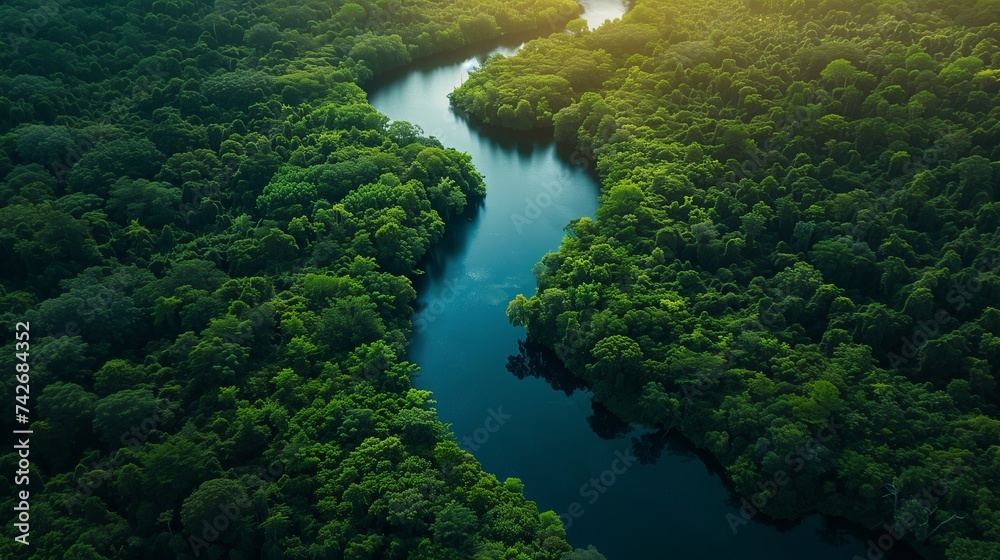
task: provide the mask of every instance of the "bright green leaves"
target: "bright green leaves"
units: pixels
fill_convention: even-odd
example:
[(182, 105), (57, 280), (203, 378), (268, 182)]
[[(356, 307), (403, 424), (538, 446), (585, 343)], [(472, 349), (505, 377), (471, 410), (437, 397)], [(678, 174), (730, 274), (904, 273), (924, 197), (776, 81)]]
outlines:
[(849, 60), (841, 59), (832, 60), (821, 73), (821, 78), (833, 85), (839, 87), (846, 87), (850, 81), (856, 77), (859, 71)]
[(601, 380), (610, 381), (615, 387), (624, 389), (627, 385), (634, 384), (636, 375), (639, 374), (643, 353), (637, 342), (626, 336), (620, 335), (612, 335), (598, 342), (591, 352), (596, 361), (588, 369), (588, 373)]
[(634, 214), (644, 199), (644, 194), (641, 188), (637, 185), (631, 182), (621, 182), (612, 187), (607, 196), (598, 209), (598, 219), (608, 219), (612, 217), (620, 217), (625, 215)]
[(981, 58), (973, 56), (959, 58), (949, 64), (939, 72), (939, 76), (945, 83), (952, 84), (965, 81), (969, 81), (980, 71), (984, 68), (984, 64)]
[[(557, 519), (550, 515), (540, 535), (537, 511), (513, 484), (503, 487), (451, 441), (427, 394), (409, 386), (417, 367), (402, 360), (416, 293), (407, 276), (445, 229), (486, 189), (470, 158), (378, 113), (356, 81), (423, 55), (539, 25), (546, 30), (578, 12), (572, 0), (443, 3), (349, 2), (342, 5), (260, 3), (213, 12), (197, 2), (168, 0), (140, 13), (120, 2), (101, 13), (63, 13), (56, 43), (15, 44), (0, 80), (0, 121), (10, 133), (0, 157), (0, 257), (8, 266), (0, 293), (6, 310), (25, 315), (43, 335), (31, 347), (40, 359), (33, 379), (39, 392), (39, 476), (48, 486), (31, 494), (54, 527), (34, 555), (84, 560), (111, 558), (125, 548), (140, 556), (249, 556), (467, 559), (481, 548), (523, 558), (553, 560), (568, 547)], [(543, 95), (517, 109), (524, 122), (551, 118), (565, 82), (596, 84), (610, 74), (606, 53), (569, 63)], [(5, 4), (6, 22), (32, 15)], [(78, 490), (71, 516), (59, 513)], [(0, 544), (0, 557), (18, 553)], [(488, 521), (487, 511), (506, 512)]]
[(359, 101), (346, 104), (326, 104), (311, 113), (310, 119), (330, 130), (348, 130), (355, 128), (362, 130), (378, 130), (385, 126), (388, 120), (385, 116), (380, 114), (372, 105)]
[[(521, 130), (551, 126), (554, 115), (572, 103), (575, 89), (597, 87), (610, 72), (610, 60), (606, 54), (589, 52), (581, 49), (567, 52), (539, 42), (534, 42), (540, 49), (525, 48), (520, 56), (512, 58), (497, 56), (487, 59), (479, 72), (474, 73), (461, 87), (451, 94), (453, 102), (457, 107), (473, 114), (482, 120)], [(535, 65), (537, 72), (529, 73), (523, 71), (530, 65)]]
[(308, 179), (306, 170), (290, 166), (285, 166), (278, 172), (264, 188), (263, 193), (257, 198), (256, 207), (267, 215), (276, 218), (287, 218), (308, 214), (312, 204), (317, 199), (318, 191), (316, 183)]
[[(605, 187), (596, 222), (567, 236), (560, 250), (537, 265), (538, 293), (516, 297), (507, 308), (511, 323), (528, 326), (529, 338), (555, 348), (561, 359), (622, 417), (676, 428), (722, 460), (736, 485), (748, 495), (777, 470), (803, 472), (794, 492), (782, 492), (768, 507), (782, 516), (845, 503), (863, 515), (885, 517), (884, 485), (905, 471), (912, 493), (933, 482), (941, 458), (979, 465), (993, 428), (980, 420), (970, 429), (964, 421), (998, 402), (988, 364), (997, 356), (996, 327), (980, 331), (996, 304), (991, 276), (978, 274), (995, 253), (997, 163), (996, 56), (986, 26), (995, 2), (968, 3), (933, 22), (863, 5), (856, 16), (807, 3), (763, 3), (717, 28), (718, 3), (683, 2), (676, 6), (643, 0), (618, 24), (529, 43), (516, 57), (489, 59), (453, 96), (456, 106), (493, 123), (520, 129), (532, 112), (540, 125), (539, 80), (554, 74), (574, 82), (562, 91), (578, 100), (553, 115), (554, 136), (592, 159)], [(999, 504), (993, 499), (975, 515), (907, 534), (933, 548), (951, 542), (955, 559), (989, 553), (987, 543), (953, 538), (991, 530)], [(578, 51), (612, 55), (615, 72), (579, 98), (577, 65), (563, 62)], [(821, 445), (811, 443), (815, 431), (832, 417), (852, 426)], [(976, 476), (964, 498), (949, 497), (949, 504), (980, 502), (988, 476)], [(632, 21), (648, 23), (670, 39), (659, 44), (655, 33), (628, 33)], [(942, 506), (934, 525), (953, 515)], [(919, 524), (928, 518), (909, 505)]]

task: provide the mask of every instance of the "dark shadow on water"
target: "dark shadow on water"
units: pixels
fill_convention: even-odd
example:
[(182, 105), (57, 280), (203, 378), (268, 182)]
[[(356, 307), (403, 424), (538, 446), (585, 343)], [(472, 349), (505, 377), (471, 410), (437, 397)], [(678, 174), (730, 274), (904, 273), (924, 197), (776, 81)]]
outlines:
[[(701, 449), (675, 431), (660, 428), (652, 429), (631, 438), (630, 442), (633, 455), (644, 465), (652, 465), (665, 455), (686, 461), (696, 461), (703, 465), (709, 475), (718, 478), (727, 490), (726, 505), (734, 515), (739, 515), (744, 498), (727, 479), (725, 469), (716, 457)], [(538, 343), (518, 340), (518, 354), (508, 357), (507, 370), (519, 379), (531, 377), (545, 380), (555, 389), (570, 397), (577, 390), (587, 390), (586, 384), (567, 369), (554, 351)], [(864, 543), (870, 540), (875, 541), (885, 532), (877, 530), (869, 530), (843, 518), (822, 515), (821, 527), (817, 531), (820, 540), (832, 546), (842, 546), (854, 540)], [(634, 427), (620, 419), (604, 406), (591, 398), (592, 412), (586, 419), (589, 426), (602, 439), (616, 439), (626, 436)], [(751, 522), (772, 528), (779, 532), (787, 532), (798, 526), (805, 519), (788, 520), (774, 519), (760, 513), (753, 516)], [(892, 547), (879, 560), (922, 560), (921, 556), (906, 543), (894, 542)], [(865, 559), (866, 551), (858, 549), (856, 555)]]
[(554, 142), (551, 129), (516, 130), (485, 123), (463, 111), (456, 109), (453, 105), (449, 105), (450, 110), (454, 116), (460, 120), (482, 140), (486, 141), (505, 150), (515, 150), (520, 157), (528, 157), (536, 153), (541, 149), (551, 146)]
[[(740, 495), (726, 477), (725, 469), (713, 455), (694, 446), (689, 440), (670, 430), (658, 429), (631, 439), (633, 453), (641, 464), (654, 464), (663, 454), (665, 450), (669, 456), (682, 458), (686, 461), (697, 461), (704, 465), (708, 473), (722, 481), (727, 491), (726, 504), (734, 515), (740, 515), (739, 511), (743, 504), (744, 496)], [(844, 518), (823, 515), (817, 534), (822, 542), (835, 547), (847, 545), (853, 541), (866, 543), (870, 540), (875, 541), (885, 532), (867, 529)], [(787, 532), (797, 527), (805, 518), (786, 520), (770, 518), (766, 514), (760, 513), (752, 517), (752, 523), (763, 525), (780, 532)], [(920, 560), (924, 559), (909, 545), (902, 542), (895, 542), (890, 550), (886, 551), (878, 560)], [(866, 558), (866, 552), (860, 549), (855, 553), (861, 558)]]
[[(553, 389), (563, 392), (567, 396), (571, 396), (575, 391), (586, 389), (585, 382), (573, 374), (567, 369), (554, 351), (538, 343), (518, 339), (518, 354), (508, 356), (507, 370), (520, 380), (529, 377), (545, 380)], [(592, 413), (585, 419), (592, 431), (602, 439), (611, 440), (618, 439), (626, 435), (631, 429), (631, 425), (616, 416), (602, 404), (590, 398)]]
[(631, 425), (616, 416), (602, 404), (591, 398), (592, 414), (587, 417), (587, 422), (591, 429), (596, 434), (602, 439), (609, 440), (614, 440), (625, 436), (631, 429)]
[[(580, 420), (585, 418), (590, 429), (600, 437), (608, 439), (629, 438), (633, 452), (641, 464), (652, 465), (665, 457), (691, 461), (698, 460), (710, 475), (714, 475), (724, 482), (729, 494), (719, 505), (721, 509), (738, 514), (742, 498), (726, 480), (726, 473), (717, 459), (673, 431), (649, 429), (630, 432), (633, 428), (591, 398), (591, 414), (581, 413)], [(414, 277), (414, 285), (421, 297), (434, 296), (428, 293), (443, 281), (455, 278), (454, 268), (460, 265), (479, 229), (483, 203), (470, 204), (466, 213), (449, 224), (442, 240), (429, 251), (418, 266), (426, 273)], [(544, 380), (555, 389), (570, 397), (578, 390), (587, 391), (585, 383), (569, 371), (553, 351), (540, 345), (519, 340), (517, 354), (508, 358), (507, 370), (520, 379), (531, 377)], [(552, 147), (552, 129), (521, 132), (500, 129), (461, 115), (460, 120), (486, 145), (485, 156), (512, 154), (525, 158)], [(397, 80), (414, 72), (427, 75), (445, 66), (457, 67), (472, 59), (483, 60), (484, 43), (454, 52), (427, 58), (380, 77), (365, 87), (367, 91), (374, 92), (383, 87), (391, 88)], [(836, 546), (858, 539), (862, 543), (885, 534), (879, 530), (870, 530), (842, 519), (824, 516), (816, 533), (823, 542)], [(595, 161), (593, 157), (570, 146), (556, 144), (555, 152), (560, 161), (595, 174)], [(886, 560), (911, 560), (921, 558), (908, 545), (896, 542), (890, 552), (881, 557)], [(758, 514), (752, 521), (784, 532), (801, 523), (768, 519), (764, 514)], [(531, 36), (495, 42), (494, 47), (505, 46), (513, 48)], [(864, 558), (866, 553), (859, 544), (858, 556)], [(583, 398), (577, 397), (579, 405), (584, 403)]]
[(506, 37), (483, 41), (452, 50), (420, 58), (402, 66), (382, 73), (363, 85), (363, 89), (369, 93), (387, 85), (405, 76), (415, 73), (428, 73), (436, 71), (444, 67), (461, 64), (475, 56), (480, 63), (486, 58), (485, 54), (499, 48), (515, 48), (524, 43), (533, 39), (548, 35), (545, 31), (528, 31), (520, 33), (511, 34)]
[[(737, 515), (745, 497), (739, 494), (732, 484), (728, 482), (725, 469), (716, 457), (695, 445), (675, 431), (660, 428), (652, 429), (631, 438), (632, 452), (642, 465), (653, 465), (666, 453), (669, 457), (680, 458), (686, 462), (696, 461), (705, 467), (706, 473), (721, 480), (727, 489), (726, 505)], [(553, 388), (570, 397), (577, 390), (587, 390), (586, 383), (567, 369), (554, 351), (543, 345), (528, 341), (518, 340), (518, 354), (508, 357), (507, 370), (520, 379), (531, 377), (546, 380)], [(844, 519), (824, 515), (819, 535), (824, 542), (836, 546), (840, 546), (850, 542), (852, 538), (865, 542), (869, 539), (876, 539), (883, 533), (877, 530), (868, 530)], [(616, 439), (626, 436), (634, 427), (619, 418), (603, 405), (591, 398), (592, 412), (586, 419), (589, 426), (601, 439)], [(763, 514), (753, 515), (753, 522), (773, 528), (780, 532), (786, 532), (799, 525), (803, 519), (789, 521), (770, 518)], [(897, 542), (883, 557), (887, 560), (917, 560), (921, 558), (906, 543)]]
[(518, 340), (518, 354), (509, 356), (506, 370), (520, 379), (531, 377), (545, 380), (552, 388), (562, 392), (567, 396), (571, 396), (574, 392), (585, 388), (584, 382), (572, 374), (563, 364), (552, 350), (540, 344)]
[[(697, 448), (688, 440), (677, 433), (669, 430), (660, 429), (631, 438), (633, 453), (642, 464), (653, 464), (662, 456), (664, 449), (669, 456), (682, 458), (686, 461), (697, 461), (704, 465), (708, 473), (721, 481), (727, 490), (726, 504), (734, 515), (740, 515), (739, 511), (743, 504), (744, 496), (740, 495), (726, 477), (725, 469), (716, 457), (704, 450)], [(869, 530), (844, 518), (823, 515), (817, 534), (822, 542), (837, 547), (846, 545), (853, 541), (866, 542), (876, 540), (885, 533), (877, 530)], [(775, 519), (761, 513), (752, 517), (752, 522), (772, 528), (779, 532), (787, 532), (797, 527), (804, 519), (789, 520)], [(892, 548), (881, 556), (879, 560), (920, 560), (924, 559), (909, 545), (902, 542), (895, 542)], [(858, 549), (858, 557), (865, 558), (865, 551)]]
[(663, 429), (646, 433), (631, 439), (632, 453), (639, 460), (640, 464), (649, 465), (655, 464), (660, 457), (664, 448), (668, 445), (668, 432)]
[(417, 269), (424, 273), (411, 276), (414, 288), (418, 294), (425, 294), (429, 285), (450, 278), (449, 265), (462, 262), (457, 257), (465, 253), (469, 248), (484, 202), (481, 198), (474, 201), (470, 201), (464, 212), (448, 222), (441, 240), (430, 248), (417, 264)]

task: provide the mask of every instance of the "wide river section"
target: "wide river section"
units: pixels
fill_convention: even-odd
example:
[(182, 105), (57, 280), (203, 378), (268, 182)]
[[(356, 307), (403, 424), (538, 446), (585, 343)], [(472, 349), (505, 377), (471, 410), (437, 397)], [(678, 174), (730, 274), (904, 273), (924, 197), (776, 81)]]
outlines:
[[(594, 544), (609, 560), (667, 559), (720, 560), (772, 560), (776, 559), (845, 560), (867, 557), (865, 541), (880, 534), (860, 534), (844, 524), (815, 514), (796, 524), (775, 525), (755, 514), (743, 525), (739, 497), (732, 493), (707, 463), (676, 445), (668, 445), (652, 465), (633, 459), (633, 439), (647, 432), (637, 428), (623, 429), (594, 406), (586, 389), (559, 391), (542, 378), (512, 375), (508, 358), (518, 355), (524, 329), (510, 326), (504, 310), (518, 292), (530, 296), (536, 289), (532, 268), (547, 252), (557, 250), (569, 221), (596, 213), (600, 185), (590, 165), (555, 145), (549, 133), (517, 134), (479, 126), (450, 108), (448, 96), (482, 60), (493, 53), (514, 54), (526, 39), (516, 38), (423, 59), (378, 79), (368, 89), (371, 104), (392, 119), (412, 122), (445, 145), (471, 154), (474, 165), (485, 177), (488, 192), (483, 204), (453, 225), (425, 262), (426, 274), (417, 282), (419, 305), (408, 358), (422, 368), (415, 386), (432, 391), (440, 418), (450, 425), (459, 443), (501, 480), (513, 476), (523, 481), (526, 495), (542, 509), (562, 514), (570, 543), (579, 548)], [(583, 1), (587, 21), (593, 28), (626, 12), (621, 0)], [(897, 544), (886, 558), (913, 558)]]

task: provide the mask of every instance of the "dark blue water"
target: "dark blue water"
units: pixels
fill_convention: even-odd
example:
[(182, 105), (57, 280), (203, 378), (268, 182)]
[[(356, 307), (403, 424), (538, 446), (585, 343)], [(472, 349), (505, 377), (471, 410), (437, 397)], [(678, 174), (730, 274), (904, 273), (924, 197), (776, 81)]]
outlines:
[[(645, 433), (635, 428), (612, 439), (602, 439), (593, 431), (615, 432), (614, 420), (594, 412), (588, 391), (577, 390), (569, 397), (540, 378), (519, 379), (507, 369), (509, 356), (517, 355), (524, 330), (510, 326), (504, 310), (518, 292), (529, 296), (536, 290), (532, 269), (546, 252), (557, 250), (569, 221), (595, 213), (600, 185), (585, 164), (575, 164), (542, 134), (523, 135), (484, 129), (451, 110), (447, 96), (489, 53), (516, 53), (521, 39), (424, 59), (397, 73), (385, 76), (369, 88), (371, 103), (392, 119), (413, 122), (446, 145), (469, 153), (489, 188), (483, 205), (458, 226), (450, 226), (445, 240), (431, 252), (424, 279), (418, 283), (420, 311), (415, 318), (416, 329), (409, 348), (409, 359), (422, 368), (415, 386), (432, 391), (441, 420), (450, 424), (460, 444), (501, 480), (511, 476), (523, 480), (526, 495), (542, 509), (562, 513), (571, 544), (580, 548), (593, 543), (610, 560), (675, 558), (703, 560), (801, 558), (813, 560), (851, 560), (856, 553), (864, 557), (864, 546), (851, 530), (820, 516), (812, 516), (791, 527), (776, 527), (757, 516), (733, 532), (726, 515), (739, 515), (738, 500), (703, 461), (675, 446), (668, 446), (654, 464), (639, 464), (630, 458), (632, 437)], [(585, 2), (587, 19), (592, 26), (621, 15), (625, 5), (614, 0)]]

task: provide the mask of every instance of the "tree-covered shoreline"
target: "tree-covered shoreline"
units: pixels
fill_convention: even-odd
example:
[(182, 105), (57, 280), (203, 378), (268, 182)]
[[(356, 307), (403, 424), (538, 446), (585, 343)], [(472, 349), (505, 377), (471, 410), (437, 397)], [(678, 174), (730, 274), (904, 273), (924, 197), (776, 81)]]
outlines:
[[(593, 31), (570, 21), (571, 33), (533, 41), (514, 57), (492, 57), (451, 96), (455, 106), (492, 125), (521, 129), (552, 128), (557, 139), (592, 155), (604, 187), (597, 219), (571, 223), (561, 249), (541, 260), (536, 294), (514, 300), (507, 311), (512, 323), (526, 326), (531, 339), (554, 349), (607, 407), (628, 421), (674, 429), (720, 459), (737, 491), (772, 518), (789, 519), (817, 510), (888, 530), (883, 541), (907, 540), (929, 557), (962, 560), (1000, 556), (999, 448), (1000, 310), (997, 185), (1000, 181), (1000, 13), (995, 2), (872, 2), (853, 0), (770, 2), (640, 0), (622, 20)], [(817, 435), (831, 421), (844, 427), (820, 441)]]
[[(235, 2), (58, 0), (6, 2), (0, 9), (0, 255), (5, 266), (0, 282), (0, 311), (6, 324), (29, 321), (32, 424), (30, 547), (6, 538), (0, 546), (4, 558), (124, 559), (129, 558), (557, 559), (573, 555), (557, 516), (526, 500), (519, 480), (499, 481), (458, 445), (435, 413), (430, 394), (409, 385), (417, 367), (405, 361), (419, 262), (452, 221), (483, 196), (485, 187), (469, 158), (405, 123), (390, 123), (369, 104), (359, 84), (411, 60), (511, 33), (556, 26), (579, 12), (569, 0), (422, 2)], [(4, 478), (0, 501), (9, 512), (17, 503), (14, 481)], [(4, 472), (15, 472), (19, 456), (9, 448), (0, 459)], [(12, 372), (18, 358), (8, 351), (0, 360)], [(14, 376), (5, 376), (0, 386), (13, 395)], [(0, 424), (9, 431), (15, 427), (11, 413)]]

